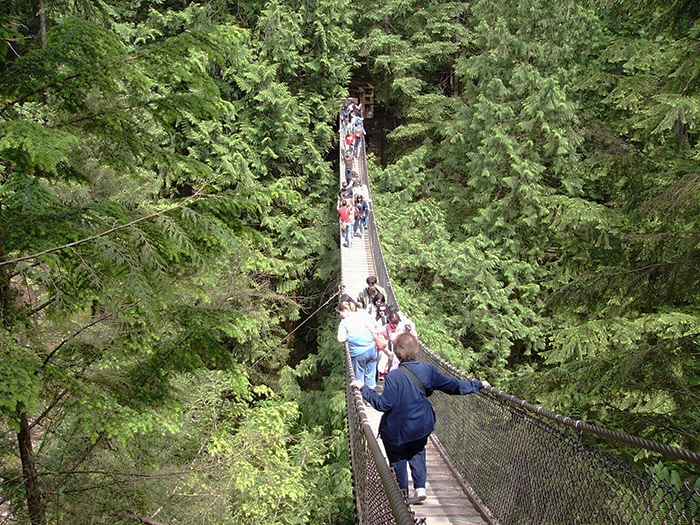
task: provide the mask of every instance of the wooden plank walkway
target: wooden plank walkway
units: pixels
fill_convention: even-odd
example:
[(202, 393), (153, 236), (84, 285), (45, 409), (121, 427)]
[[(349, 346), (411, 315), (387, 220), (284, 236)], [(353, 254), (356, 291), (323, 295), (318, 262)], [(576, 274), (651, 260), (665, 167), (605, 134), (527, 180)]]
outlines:
[[(432, 436), (427, 445), (427, 456), (428, 474), (426, 486), (427, 499), (423, 504), (411, 506), (417, 518), (425, 518), (426, 525), (485, 525), (486, 523), (469, 499), (460, 482), (440, 453)], [(366, 233), (364, 243), (359, 237), (355, 237), (352, 248), (341, 246), (341, 258), (344, 292), (355, 298), (366, 285), (366, 277), (374, 274), (373, 264), (368, 254), (371, 254), (370, 235)], [(378, 429), (381, 413), (370, 407), (365, 407), (365, 411), (373, 430), (374, 435), (378, 435)], [(383, 450), (382, 441), (378, 440), (380, 445)]]

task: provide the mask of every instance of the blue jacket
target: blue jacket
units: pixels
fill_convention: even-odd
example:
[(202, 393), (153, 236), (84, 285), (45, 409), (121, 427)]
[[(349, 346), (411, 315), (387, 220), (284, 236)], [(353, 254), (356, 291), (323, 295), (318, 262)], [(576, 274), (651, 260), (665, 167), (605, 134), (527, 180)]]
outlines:
[(380, 395), (365, 384), (360, 391), (364, 399), (370, 402), (375, 409), (383, 413), (380, 423), (379, 432), (382, 440), (397, 446), (427, 437), (434, 430), (435, 415), (432, 407), (426, 396), (413, 381), (401, 368), (406, 367), (422, 382), (428, 396), (436, 389), (451, 395), (477, 393), (483, 386), (481, 381), (460, 380), (443, 374), (432, 364), (421, 363), (416, 360), (409, 360), (401, 363), (400, 367), (386, 374), (384, 390)]

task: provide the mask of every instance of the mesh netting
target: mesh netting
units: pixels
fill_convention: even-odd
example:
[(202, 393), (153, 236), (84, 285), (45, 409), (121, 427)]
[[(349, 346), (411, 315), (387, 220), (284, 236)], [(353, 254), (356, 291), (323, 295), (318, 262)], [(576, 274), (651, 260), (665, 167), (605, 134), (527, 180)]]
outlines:
[[(485, 393), (467, 396), (449, 396), (437, 391), (430, 397), (437, 416), (435, 433), (461, 475), (475, 491), (498, 523), (505, 524), (692, 524), (700, 523), (700, 495), (688, 489), (675, 487), (660, 479), (652, 471), (640, 471), (623, 462), (615, 456), (581, 443), (581, 435), (564, 427), (559, 428), (548, 421), (491, 394)], [(421, 360), (434, 364), (444, 372), (449, 372), (440, 359), (428, 351), (422, 351)]]

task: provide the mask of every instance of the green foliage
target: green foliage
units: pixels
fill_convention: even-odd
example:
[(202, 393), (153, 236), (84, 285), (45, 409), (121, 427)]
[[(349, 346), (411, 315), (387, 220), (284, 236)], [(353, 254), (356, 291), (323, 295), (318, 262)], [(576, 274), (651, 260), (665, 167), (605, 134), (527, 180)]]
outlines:
[[(449, 242), (450, 234), (444, 225), (446, 220), (437, 203), (425, 200), (403, 206), (401, 215), (392, 216), (391, 209), (400, 199), (395, 193), (387, 198), (376, 198), (375, 203), (379, 210), (385, 210), (386, 219), (381, 219), (382, 238), (392, 238), (396, 240), (384, 248), (390, 264), (390, 274), (398, 277), (401, 285), (397, 292), (400, 304), (418, 325), (421, 339), (454, 363), (460, 363), (465, 370), (488, 370), (492, 373), (500, 373), (505, 369), (506, 359), (515, 338), (530, 340), (533, 345), (540, 345), (541, 331), (534, 323), (535, 315), (531, 309), (511, 300), (516, 293), (524, 300), (536, 297), (538, 290), (536, 285), (516, 286), (498, 249), (481, 236), (466, 239), (462, 242)], [(435, 311), (445, 315), (436, 318)], [(402, 276), (415, 276), (410, 281)]]
[(16, 413), (20, 407), (31, 406), (38, 394), (40, 386), (35, 374), (41, 365), (40, 360), (31, 352), (7, 333), (2, 333), (0, 343), (0, 358), (4, 366), (1, 374), (0, 389), (0, 412), (5, 413)]
[[(428, 7), (391, 2), (366, 14), (363, 48), (377, 96), (393, 119), (382, 168), (371, 169), (380, 234), (395, 288), (403, 309), (416, 320), (420, 336), (450, 361), (520, 396), (556, 411), (619, 430), (694, 450), (698, 450), (697, 355), (698, 242), (698, 85), (697, 10), (685, 2), (567, 2), (556, 4), (532, 0), (525, 2), (476, 2), (456, 8), (451, 3), (435, 3)], [(639, 455), (633, 459), (649, 463), (658, 459)]]
[[(495, 6), (485, 2), (469, 7), (476, 25), (463, 24), (460, 16), (444, 18), (457, 27), (452, 33), (460, 36), (451, 65), (455, 78), (461, 79), (461, 89), (448, 91), (449, 98), (427, 92), (413, 98), (407, 125), (397, 128), (389, 138), (407, 144), (423, 143), (381, 175), (379, 189), (400, 188), (401, 199), (393, 195), (385, 211), (397, 210), (395, 225), (410, 223), (409, 228), (388, 226), (392, 239), (405, 239), (411, 267), (398, 266), (393, 274), (410, 297), (419, 291), (440, 290), (441, 299), (421, 299), (452, 320), (450, 330), (458, 330), (466, 364), (478, 363), (492, 373), (501, 375), (513, 348), (524, 355), (544, 346), (539, 285), (544, 275), (540, 263), (552, 256), (541, 249), (551, 242), (549, 233), (541, 227), (550, 214), (549, 201), (559, 192), (575, 203), (581, 191), (580, 171), (576, 167), (580, 137), (574, 103), (566, 98), (571, 76), (567, 69), (586, 46), (575, 47), (562, 37), (564, 33), (586, 31), (595, 23), (589, 12), (568, 5), (553, 14), (545, 3), (533, 2), (526, 8), (516, 2)], [(412, 233), (417, 225), (438, 228), (429, 244)], [(405, 283), (413, 275), (421, 275), (421, 284)], [(419, 254), (428, 252), (435, 260), (426, 264)], [(430, 30), (419, 37), (430, 42), (435, 34)], [(421, 210), (422, 218), (412, 217), (414, 210)], [(430, 325), (442, 323), (432, 315)]]
[[(340, 423), (324, 432), (299, 420), (298, 401), (274, 395), (291, 350), (281, 340), (300, 315), (298, 297), (324, 267), (318, 263), (336, 246), (325, 227), (328, 195), (336, 179), (324, 157), (335, 139), (333, 120), (350, 74), (345, 44), (350, 39), (348, 2), (247, 3), (234, 18), (225, 3), (102, 3), (89, 9), (72, 2), (47, 10), (47, 41), (34, 37), (35, 25), (18, 23), (35, 15), (30, 5), (13, 4), (13, 16), (0, 18), (4, 39), (27, 35), (26, 44), (0, 56), (0, 291), (2, 394), (0, 424), (10, 432), (1, 452), (2, 477), (23, 480), (13, 433), (19, 413), (27, 416), (34, 428), (35, 467), (49, 521), (128, 520), (133, 513), (173, 522), (328, 523), (347, 520), (352, 511), (347, 457), (338, 449)], [(19, 482), (2, 486), (3, 501), (20, 517), (24, 496)], [(277, 31), (279, 38), (264, 38), (268, 31)]]
[[(324, 465), (331, 443), (316, 430), (290, 433), (299, 414), (294, 403), (280, 401), (269, 389), (250, 385), (242, 369), (228, 371), (201, 371), (190, 374), (176, 375), (173, 379), (173, 399), (157, 409), (141, 412), (139, 417), (151, 423), (135, 426), (133, 414), (128, 418), (133, 435), (128, 439), (112, 439), (103, 434), (96, 444), (83, 443), (83, 449), (75, 439), (47, 441), (50, 472), (65, 474), (47, 475), (47, 482), (60, 488), (60, 504), (73, 523), (87, 523), (120, 515), (115, 509), (128, 509), (123, 515), (139, 515), (166, 522), (175, 520), (182, 523), (333, 523), (338, 513), (336, 487), (348, 488), (349, 476)], [(51, 423), (56, 436), (82, 435), (79, 422), (69, 416)], [(124, 423), (117, 414), (106, 412), (104, 418), (122, 429)], [(87, 494), (79, 488), (87, 485), (98, 487)], [(84, 458), (85, 446), (93, 452)], [(80, 468), (70, 468), (78, 460)]]
[(68, 155), (78, 139), (71, 134), (56, 130), (46, 129), (43, 125), (25, 121), (10, 121), (0, 123), (0, 155), (17, 166), (18, 171), (26, 173), (37, 173), (56, 174), (59, 165), (68, 161)]

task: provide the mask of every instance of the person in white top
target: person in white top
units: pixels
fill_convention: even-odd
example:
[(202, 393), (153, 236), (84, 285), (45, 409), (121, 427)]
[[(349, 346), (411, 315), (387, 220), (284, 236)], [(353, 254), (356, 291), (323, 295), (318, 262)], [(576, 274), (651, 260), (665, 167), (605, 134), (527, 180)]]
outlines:
[(377, 367), (377, 352), (374, 337), (374, 321), (367, 311), (363, 309), (356, 309), (354, 302), (344, 301), (339, 304), (337, 311), (342, 319), (338, 327), (337, 340), (342, 343), (347, 342), (355, 377), (370, 387), (374, 387)]

